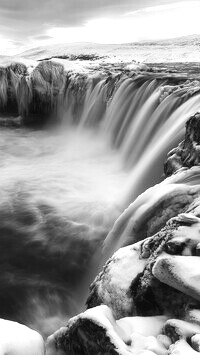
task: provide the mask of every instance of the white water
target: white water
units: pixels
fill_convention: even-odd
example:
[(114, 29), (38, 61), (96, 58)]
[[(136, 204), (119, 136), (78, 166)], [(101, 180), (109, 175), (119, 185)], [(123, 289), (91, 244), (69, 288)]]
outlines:
[[(105, 139), (100, 134), (83, 130), (80, 132), (70, 127), (64, 129), (41, 131), (36, 131), (25, 129), (14, 130), (0, 129), (0, 183), (1, 187), (0, 214), (1, 221), (0, 230), (1, 249), (5, 256), (0, 261), (2, 273), (0, 280), (6, 286), (0, 289), (1, 313), (5, 311), (5, 317), (13, 318), (26, 323), (46, 334), (50, 333), (63, 324), (63, 319), (78, 312), (83, 305), (86, 296), (83, 289), (75, 292), (80, 285), (83, 278), (87, 284), (86, 289), (92, 280), (91, 265), (93, 254), (100, 249), (103, 240), (121, 211), (118, 205), (118, 196), (121, 186), (125, 185), (127, 173), (123, 172), (120, 160), (116, 152), (111, 149)], [(15, 309), (6, 312), (6, 308), (13, 302), (11, 294), (15, 294)]]
[[(189, 116), (199, 110), (200, 104), (199, 94), (186, 101), (173, 93), (160, 103), (161, 89), (167, 81), (142, 77), (130, 78), (125, 77), (106, 79), (95, 78), (86, 79), (75, 76), (70, 84), (66, 93), (62, 93), (59, 103), (61, 123), (57, 128), (47, 128), (43, 130), (17, 129), (0, 129), (0, 183), (1, 187), (0, 202), (0, 240), (3, 257), (1, 261), (0, 292), (0, 311), (3, 317), (24, 322), (46, 334), (51, 333), (64, 323), (64, 318), (73, 315), (81, 310), (87, 294), (87, 289), (97, 271), (103, 241), (124, 208), (146, 189), (162, 179), (163, 160), (165, 155), (183, 136), (184, 124)], [(121, 240), (119, 235), (120, 242), (113, 240), (111, 253), (120, 245)]]

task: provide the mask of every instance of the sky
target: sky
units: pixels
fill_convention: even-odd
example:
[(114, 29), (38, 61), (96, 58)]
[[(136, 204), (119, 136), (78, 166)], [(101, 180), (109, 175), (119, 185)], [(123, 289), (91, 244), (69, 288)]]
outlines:
[(11, 55), (30, 48), (47, 45), (52, 45), (57, 43), (80, 42), (113, 43), (126, 43), (144, 40), (150, 40), (172, 38), (187, 35), (196, 34), (200, 34), (200, 23), (199, 19), (200, 9), (200, 0), (100, 0), (0, 0), (0, 54), (7, 55)]

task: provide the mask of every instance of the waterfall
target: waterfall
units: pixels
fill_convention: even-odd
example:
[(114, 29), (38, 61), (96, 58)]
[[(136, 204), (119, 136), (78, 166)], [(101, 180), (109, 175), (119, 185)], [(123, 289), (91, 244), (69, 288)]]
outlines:
[[(71, 72), (66, 73), (60, 65), (53, 69), (53, 64), (40, 64), (30, 75), (24, 67), (14, 67), (0, 71), (0, 108), (3, 113), (0, 122), (6, 125), (0, 129), (0, 182), (1, 186), (0, 205), (0, 245), (2, 252), (0, 267), (0, 312), (4, 318), (20, 321), (40, 331), (46, 335), (63, 325), (65, 317), (70, 317), (84, 309), (84, 302), (88, 292), (88, 286), (93, 279), (102, 260), (101, 252), (103, 243), (108, 256), (130, 238), (141, 236), (152, 214), (163, 200), (175, 194), (174, 198), (195, 194), (195, 185), (198, 181), (198, 171), (191, 176), (183, 173), (181, 181), (176, 178), (162, 182), (162, 192), (158, 186), (150, 187), (163, 180), (163, 162), (168, 151), (183, 138), (185, 121), (200, 108), (199, 84), (185, 78), (147, 73), (114, 73), (79, 74)], [(12, 114), (16, 119), (20, 114), (24, 125), (17, 128), (6, 127), (13, 121)], [(34, 125), (35, 121), (43, 120), (41, 126)], [(161, 223), (168, 217), (163, 216)]]
[[(79, 118), (74, 118), (75, 122), (79, 121), (78, 126), (79, 130), (84, 127), (96, 129), (103, 135), (107, 137), (111, 145), (118, 153), (125, 169), (129, 170), (129, 181), (126, 186), (122, 188), (119, 199), (125, 208), (141, 193), (147, 188), (162, 180), (163, 164), (166, 155), (169, 150), (180, 141), (184, 134), (185, 123), (189, 117), (200, 109), (200, 90), (199, 86), (182, 82), (174, 78), (158, 78), (142, 75), (131, 77), (117, 75), (113, 78), (102, 79), (95, 77), (89, 80), (85, 86), (82, 102), (82, 109), (79, 113)], [(66, 107), (71, 107), (72, 103), (67, 99)], [(169, 86), (170, 80), (179, 83)]]
[[(144, 224), (144, 216), (153, 205), (157, 205), (159, 200), (171, 198), (172, 194), (179, 194), (179, 186), (172, 183), (151, 189), (143, 196), (143, 191), (163, 180), (163, 163), (168, 151), (179, 143), (184, 136), (185, 124), (189, 117), (200, 109), (200, 95), (198, 86), (188, 84), (169, 86), (167, 78), (159, 79), (142, 76), (131, 77), (123, 77), (114, 82), (114, 87), (110, 96), (107, 93), (108, 80), (102, 79), (93, 90), (89, 87), (84, 104), (84, 113), (80, 119), (80, 126), (97, 127), (102, 134), (107, 136), (111, 144), (120, 156), (124, 167), (128, 172), (128, 178), (126, 186), (122, 186), (119, 192), (118, 202), (121, 209), (127, 208), (132, 203), (131, 207), (120, 216), (105, 241), (103, 262), (120, 247), (127, 244), (127, 239), (129, 242), (138, 241), (134, 231), (135, 237), (131, 236), (132, 232), (140, 222)], [(180, 184), (181, 194), (184, 186)]]

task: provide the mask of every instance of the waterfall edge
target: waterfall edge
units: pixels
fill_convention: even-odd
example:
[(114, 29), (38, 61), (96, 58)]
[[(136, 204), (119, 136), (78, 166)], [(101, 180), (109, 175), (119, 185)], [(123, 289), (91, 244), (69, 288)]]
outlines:
[[(160, 198), (156, 200), (148, 197), (155, 194), (155, 186), (143, 194), (143, 204), (148, 199), (152, 209), (151, 214), (146, 214), (145, 209), (141, 209), (141, 226), (148, 231), (150, 226), (150, 235), (141, 232), (139, 243), (131, 244), (134, 240), (130, 238), (126, 241), (127, 246), (121, 248), (109, 259), (91, 286), (88, 301), (88, 310), (70, 320), (67, 325), (48, 339), (47, 348), (47, 354), (56, 353), (60, 350), (65, 354), (81, 354), (82, 348), (89, 353), (109, 353), (123, 355), (148, 351), (157, 354), (173, 352), (172, 348), (182, 349), (181, 354), (197, 349), (199, 329), (199, 303), (200, 299), (199, 280), (200, 211), (199, 156), (199, 132), (198, 128), (200, 116), (197, 112), (187, 123), (185, 138), (181, 145), (168, 156), (168, 160), (165, 166), (165, 171), (175, 173), (156, 186)], [(123, 223), (127, 227), (137, 209), (131, 206), (124, 212)], [(165, 211), (165, 217), (161, 224), (156, 222), (155, 209)], [(154, 343), (148, 341), (148, 330), (154, 338)], [(183, 163), (177, 166), (177, 151), (179, 160)], [(170, 205), (171, 198), (171, 213), (166, 212)], [(142, 222), (146, 218), (147, 228)], [(134, 224), (125, 231), (130, 231)], [(156, 219), (160, 219), (159, 212)]]

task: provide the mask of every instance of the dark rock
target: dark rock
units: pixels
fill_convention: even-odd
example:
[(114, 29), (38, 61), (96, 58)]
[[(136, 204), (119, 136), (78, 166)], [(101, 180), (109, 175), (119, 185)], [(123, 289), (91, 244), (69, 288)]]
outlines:
[(0, 126), (7, 127), (21, 127), (23, 124), (23, 118), (20, 116), (16, 116), (18, 117), (0, 117)]
[[(62, 354), (69, 355), (117, 355), (121, 354), (128, 355), (128, 351), (125, 351), (126, 345), (114, 330), (113, 325), (115, 321), (109, 308), (104, 305), (101, 310), (97, 309), (94, 311), (89, 310), (73, 318), (68, 322), (67, 326), (62, 328), (49, 337), (47, 341), (47, 354), (50, 355)], [(124, 353), (119, 350), (124, 348)]]
[(169, 176), (173, 174), (178, 170), (183, 167), (191, 168), (193, 166), (200, 165), (200, 113), (196, 113), (195, 115), (190, 118), (186, 125), (186, 129), (185, 138), (179, 145), (168, 153), (167, 160), (164, 165), (164, 171), (166, 176)]
[[(167, 313), (171, 317), (184, 318), (189, 304), (195, 304), (195, 308), (200, 306), (200, 295), (198, 298), (198, 291), (193, 291), (193, 287), (188, 280), (188, 286), (182, 287), (177, 286), (183, 282), (184, 274), (179, 277), (176, 273), (179, 264), (182, 264), (183, 256), (196, 256), (198, 251), (198, 245), (200, 241), (200, 219), (194, 215), (200, 215), (200, 211), (198, 207), (194, 208), (194, 202), (188, 209), (189, 213), (181, 214), (169, 221), (163, 229), (152, 237), (133, 245), (122, 248), (114, 254), (112, 258), (105, 265), (102, 272), (97, 276), (90, 289), (90, 295), (87, 302), (88, 307), (94, 307), (100, 303), (108, 305), (112, 309), (114, 316), (118, 319), (127, 316), (141, 315), (144, 316), (150, 316)], [(170, 278), (169, 270), (163, 268), (162, 274), (152, 271), (160, 259), (161, 262), (164, 254), (168, 264), (173, 267), (173, 257), (169, 255), (178, 255), (176, 262), (175, 276)], [(200, 202), (198, 197), (195, 204)], [(200, 258), (197, 261), (200, 267)], [(189, 274), (192, 275), (191, 269)], [(183, 283), (186, 284), (186, 279)]]

